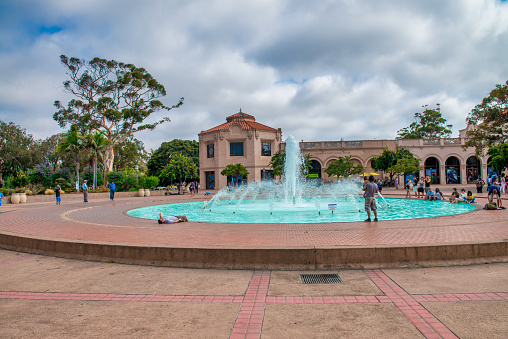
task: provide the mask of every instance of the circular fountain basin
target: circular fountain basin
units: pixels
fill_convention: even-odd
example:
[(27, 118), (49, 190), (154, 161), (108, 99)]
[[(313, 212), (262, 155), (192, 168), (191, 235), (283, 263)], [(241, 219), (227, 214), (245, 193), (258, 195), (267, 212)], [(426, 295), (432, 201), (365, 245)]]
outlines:
[[(342, 199), (335, 200), (330, 198), (314, 198), (296, 204), (286, 203), (270, 203), (269, 199), (245, 199), (239, 204), (235, 201), (227, 201), (214, 205), (213, 208), (205, 207), (207, 202), (196, 202), (151, 206), (135, 209), (128, 212), (130, 216), (148, 219), (158, 219), (161, 212), (164, 216), (173, 215), (186, 215), (191, 222), (217, 223), (318, 223), (341, 222), (352, 222), (363, 221), (366, 217), (363, 198), (356, 207), (349, 201)], [(424, 201), (420, 199), (405, 199), (388, 198), (378, 200), (378, 216), (380, 220), (415, 219), (461, 214), (475, 210), (477, 206), (463, 203), (451, 204), (446, 201)]]

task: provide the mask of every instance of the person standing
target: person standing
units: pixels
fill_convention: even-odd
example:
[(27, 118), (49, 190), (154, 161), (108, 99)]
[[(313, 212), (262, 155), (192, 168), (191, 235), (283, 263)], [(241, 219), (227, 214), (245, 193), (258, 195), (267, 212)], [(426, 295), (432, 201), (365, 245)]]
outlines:
[(482, 193), (484, 184), (485, 184), (481, 178), (478, 178), (476, 181), (476, 185), (477, 193)]
[(395, 186), (396, 190), (400, 189), (398, 188), (399, 180), (397, 176), (395, 179)]
[(2, 204), (2, 199), (4, 196), (4, 195), (1, 191), (0, 194), (0, 208)]
[(114, 200), (115, 190), (116, 186), (113, 180), (109, 185), (110, 193), (110, 200)]
[(88, 203), (88, 191), (87, 180), (84, 180), (84, 182), (82, 186), (83, 191), (84, 203)]
[(365, 209), (367, 213), (368, 218), (364, 221), (369, 222), (371, 221), (371, 210), (373, 211), (374, 215), (374, 221), (378, 221), (377, 214), (377, 210), (375, 198), (374, 196), (377, 191), (378, 195), (379, 195), (378, 187), (374, 182), (374, 176), (369, 176), (369, 181), (365, 186), (363, 197), (365, 198)]
[(56, 200), (56, 205), (60, 205), (61, 203), (61, 189), (60, 185), (57, 185), (55, 190)]

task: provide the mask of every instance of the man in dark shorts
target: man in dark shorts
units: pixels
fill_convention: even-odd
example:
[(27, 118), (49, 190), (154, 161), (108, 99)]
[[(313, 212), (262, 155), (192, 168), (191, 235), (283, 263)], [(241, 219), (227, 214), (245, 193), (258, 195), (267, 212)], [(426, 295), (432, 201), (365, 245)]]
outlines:
[(369, 182), (365, 185), (363, 197), (365, 198), (365, 209), (367, 213), (368, 218), (364, 221), (369, 222), (371, 221), (371, 210), (373, 211), (374, 215), (374, 221), (378, 221), (377, 214), (377, 210), (375, 198), (374, 196), (376, 192), (379, 194), (378, 187), (374, 182), (374, 176), (369, 176)]

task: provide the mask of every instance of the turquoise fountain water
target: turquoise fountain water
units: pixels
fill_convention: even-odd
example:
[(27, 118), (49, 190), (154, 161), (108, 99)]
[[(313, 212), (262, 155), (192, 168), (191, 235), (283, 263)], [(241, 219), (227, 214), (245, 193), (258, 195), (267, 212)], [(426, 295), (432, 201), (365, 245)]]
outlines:
[[(224, 223), (313, 223), (361, 221), (365, 219), (363, 199), (361, 197), (363, 180), (359, 178), (348, 178), (339, 182), (324, 184), (315, 180), (306, 180), (302, 172), (303, 161), (298, 142), (291, 136), (286, 139), (286, 156), (284, 174), (281, 182), (271, 181), (253, 182), (237, 188), (223, 188), (210, 201), (185, 203), (145, 207), (129, 211), (129, 215), (142, 218), (157, 219), (160, 212), (164, 215), (186, 215), (191, 222)], [(464, 204), (451, 204), (441, 201), (423, 201), (419, 199), (386, 199), (377, 199), (380, 220), (423, 218), (464, 213), (475, 209), (475, 206)]]

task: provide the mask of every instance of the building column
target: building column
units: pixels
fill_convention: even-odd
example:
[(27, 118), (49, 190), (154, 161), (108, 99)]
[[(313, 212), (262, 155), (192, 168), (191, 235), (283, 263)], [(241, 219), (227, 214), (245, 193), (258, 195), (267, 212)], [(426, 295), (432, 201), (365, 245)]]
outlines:
[(443, 164), (439, 166), (441, 166), (440, 175), (440, 183), (441, 185), (445, 185), (446, 183), (446, 166)]
[(461, 164), (461, 184), (467, 184), (467, 179), (466, 164)]

